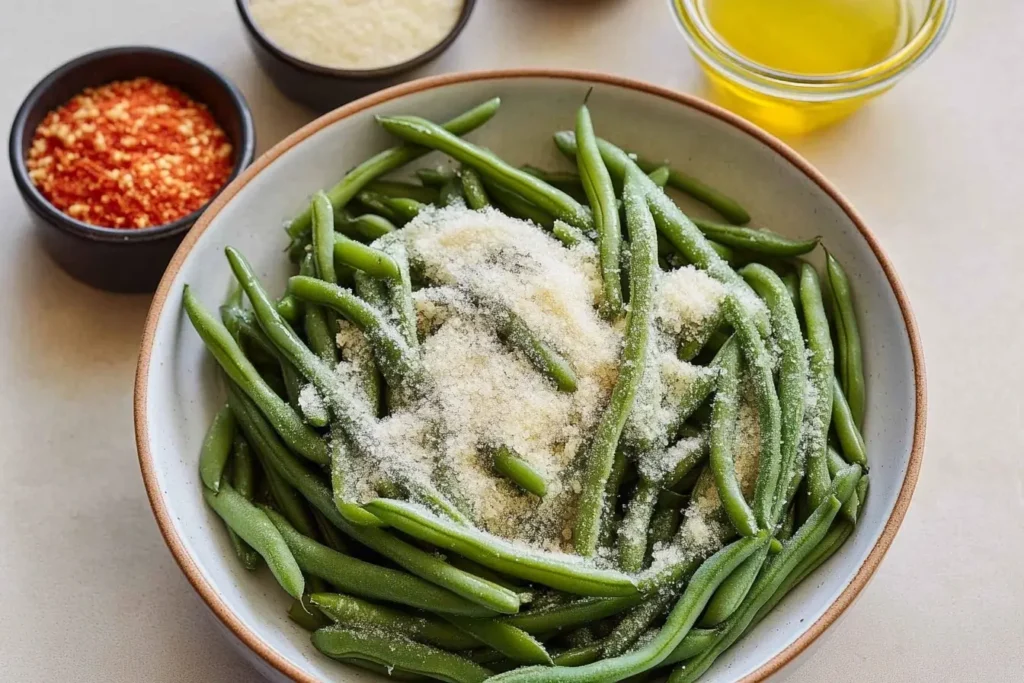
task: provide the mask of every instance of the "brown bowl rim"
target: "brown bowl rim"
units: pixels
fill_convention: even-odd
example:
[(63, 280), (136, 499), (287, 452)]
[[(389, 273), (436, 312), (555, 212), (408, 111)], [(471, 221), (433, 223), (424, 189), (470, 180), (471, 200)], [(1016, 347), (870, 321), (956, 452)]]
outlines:
[(453, 73), (421, 79), (383, 90), (341, 107), (298, 129), (262, 155), (218, 196), (189, 233), (175, 253), (157, 289), (145, 324), (135, 382), (134, 417), (137, 448), (143, 480), (162, 536), (189, 582), (218, 618), (245, 645), (283, 675), (301, 683), (324, 683), (298, 668), (260, 638), (233, 613), (211, 584), (207, 583), (175, 531), (155, 476), (147, 423), (148, 376), (156, 329), (173, 280), (196, 242), (224, 206), (261, 171), (288, 150), (330, 124), (390, 100), (447, 85), (479, 81), (528, 78), (542, 78), (605, 84), (650, 94), (701, 111), (744, 132), (777, 152), (814, 182), (838, 204), (860, 232), (878, 260), (898, 302), (908, 334), (914, 366), (915, 388), (914, 436), (908, 466), (897, 500), (875, 545), (850, 582), (829, 608), (790, 645), (739, 682), (752, 683), (769, 678), (811, 645), (849, 607), (870, 580), (891, 545), (909, 507), (923, 461), (927, 407), (924, 357), (917, 326), (908, 298), (893, 265), (870, 229), (839, 190), (805, 159), (780, 140), (738, 116), (694, 96), (625, 77), (578, 70), (528, 68)]
[(279, 60), (308, 73), (340, 79), (363, 81), (393, 77), (406, 72), (431, 61), (447, 50), (465, 28), (475, 7), (476, 0), (464, 0), (458, 19), (442, 40), (426, 51), (400, 63), (369, 69), (345, 69), (321, 65), (307, 61), (289, 52), (269, 38), (261, 29), (250, 13), (249, 7), (251, 0), (236, 0), (235, 4), (247, 32), (270, 54)]

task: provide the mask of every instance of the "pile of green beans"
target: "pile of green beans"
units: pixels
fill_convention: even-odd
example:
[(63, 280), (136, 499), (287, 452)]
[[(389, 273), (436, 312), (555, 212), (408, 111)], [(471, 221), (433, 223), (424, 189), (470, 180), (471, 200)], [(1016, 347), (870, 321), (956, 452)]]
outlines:
[[(804, 257), (818, 249), (820, 238), (797, 239), (745, 226), (751, 216), (736, 200), (665, 163), (650, 162), (599, 137), (586, 104), (576, 113), (574, 130), (554, 133), (555, 146), (576, 166), (572, 171), (519, 167), (460, 137), (492, 119), (501, 103), (494, 98), (441, 125), (411, 115), (377, 118), (401, 143), (357, 166), (288, 224), (289, 256), (299, 267), (282, 298), (272, 299), (243, 255), (229, 247), (226, 254), (238, 284), (215, 317), (186, 286), (183, 309), (224, 374), (229, 394), (204, 437), (198, 463), (204, 499), (223, 524), (242, 567), (255, 572), (263, 563), (293, 601), (288, 613), (326, 656), (401, 680), (427, 677), (457, 683), (484, 681), (613, 683), (671, 666), (670, 683), (693, 682), (852, 535), (868, 495), (867, 448), (862, 432), (867, 402), (863, 347), (849, 275), (834, 254), (826, 252), (824, 278)], [(447, 492), (400, 478), (379, 483), (374, 500), (355, 500), (349, 488), (347, 460), (369, 451), (373, 424), (421, 395), (426, 382), (412, 290), (429, 285), (410, 265), (402, 229), (427, 207), (455, 205), (475, 211), (500, 210), (548, 232), (568, 250), (592, 241), (602, 285), (597, 312), (624, 332), (618, 376), (578, 462), (579, 491), (571, 536), (576, 558), (527, 548), (478, 529)], [(658, 447), (621, 437), (645, 372), (655, 361), (654, 318), (663, 270), (688, 265), (702, 270), (727, 288), (721, 308), (705, 325), (672, 338), (681, 361), (704, 365)], [(519, 352), (561, 392), (576, 392), (579, 379), (571, 363), (506, 307), (479, 299), (501, 341)], [(547, 495), (551, 483), (508, 444), (480, 444), (498, 475), (537, 499)], [(351, 392), (332, 370), (340, 355), (335, 338), (341, 320), (359, 329), (370, 352), (357, 362), (358, 390)], [(755, 407), (760, 437), (755, 480), (746, 482), (737, 469), (738, 425), (743, 401)], [(417, 182), (383, 177), (433, 150), (454, 163), (415, 170)], [(678, 190), (703, 203), (729, 224), (685, 215), (670, 196)], [(699, 545), (687, 524), (698, 513), (707, 528)], [(310, 388), (321, 399), (322, 411), (303, 401)], [(592, 559), (594, 555), (615, 558), (617, 569)]]

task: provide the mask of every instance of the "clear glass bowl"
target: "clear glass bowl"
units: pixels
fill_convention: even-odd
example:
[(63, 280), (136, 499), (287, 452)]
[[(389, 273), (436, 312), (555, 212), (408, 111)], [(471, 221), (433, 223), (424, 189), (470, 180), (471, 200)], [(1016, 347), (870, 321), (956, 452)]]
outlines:
[(935, 50), (946, 33), (954, 13), (955, 0), (905, 0), (907, 39), (902, 47), (884, 60), (867, 68), (828, 75), (808, 75), (777, 70), (747, 59), (724, 42), (707, 22), (702, 0), (669, 0), (685, 39), (709, 80), (716, 100), (724, 106), (768, 129), (783, 134), (802, 134), (834, 123), (853, 113), (871, 99), (885, 92)]

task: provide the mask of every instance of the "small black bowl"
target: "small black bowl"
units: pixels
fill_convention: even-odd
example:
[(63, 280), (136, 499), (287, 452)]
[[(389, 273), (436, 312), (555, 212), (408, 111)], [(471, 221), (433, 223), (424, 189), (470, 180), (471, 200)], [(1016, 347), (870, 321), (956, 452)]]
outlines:
[(50, 204), (38, 190), (29, 177), (26, 160), (36, 127), (49, 112), (89, 87), (146, 76), (179, 88), (199, 102), (204, 103), (230, 140), (233, 147), (233, 168), (229, 183), (254, 159), (255, 135), (250, 111), (241, 93), (220, 74), (190, 57), (155, 47), (119, 47), (92, 52), (66, 63), (49, 74), (33, 88), (20, 107), (12, 125), (9, 141), (9, 155), (13, 175), (23, 199), (36, 217), (43, 245), (57, 263), (75, 278), (100, 289), (122, 292), (149, 292), (155, 289), (166, 266), (185, 234), (206, 207), (168, 224), (146, 228), (126, 230), (93, 226), (70, 217)]
[(464, 0), (459, 18), (444, 39), (427, 51), (407, 61), (378, 69), (352, 70), (326, 67), (302, 60), (279, 47), (264, 34), (253, 19), (249, 10), (249, 0), (236, 0), (236, 5), (246, 30), (249, 43), (260, 65), (281, 92), (291, 99), (320, 112), (328, 111), (377, 91), (408, 80), (409, 72), (435, 59), (451, 45), (465, 27), (475, 6), (475, 0)]

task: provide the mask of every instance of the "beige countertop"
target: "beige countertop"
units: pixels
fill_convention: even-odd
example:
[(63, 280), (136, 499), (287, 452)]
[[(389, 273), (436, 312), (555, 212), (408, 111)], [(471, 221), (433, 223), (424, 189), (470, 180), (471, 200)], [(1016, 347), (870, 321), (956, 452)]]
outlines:
[[(882, 241), (903, 279), (920, 324), (927, 360), (930, 406), (926, 457), (914, 501), (901, 531), (871, 585), (813, 653), (780, 677), (794, 682), (1016, 680), (1024, 667), (1024, 521), (1024, 421), (1020, 396), (1024, 367), (1019, 349), (1024, 332), (1024, 234), (1020, 209), (1024, 183), (1023, 4), (1012, 0), (962, 2), (947, 41), (920, 70), (853, 120), (813, 137), (790, 141), (849, 197)], [(49, 260), (33, 238), (29, 216), (6, 169), (0, 182), (6, 245), (0, 252), (0, 436), (0, 678), (12, 681), (247, 681), (255, 674), (227, 643), (167, 552), (153, 520), (139, 476), (132, 429), (132, 380), (148, 297), (108, 295), (72, 281)], [(85, 51), (117, 44), (155, 44), (185, 51), (221, 70), (241, 87), (253, 108), (261, 151), (312, 117), (310, 113), (284, 99), (258, 70), (246, 46), (232, 1), (188, 0), (171, 2), (38, 0), (5, 5), (0, 50), (0, 122), (6, 131), (23, 94), (48, 70)], [(429, 72), (520, 66), (574, 67), (609, 71), (700, 94), (703, 85), (662, 0), (563, 1), (481, 0), (465, 32)]]

